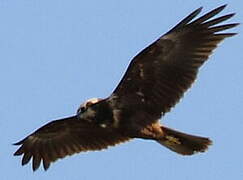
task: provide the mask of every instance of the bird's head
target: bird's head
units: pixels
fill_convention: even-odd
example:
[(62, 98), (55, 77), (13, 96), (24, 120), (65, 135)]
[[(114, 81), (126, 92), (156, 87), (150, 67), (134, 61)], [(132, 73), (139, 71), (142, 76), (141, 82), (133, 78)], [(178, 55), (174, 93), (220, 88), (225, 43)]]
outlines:
[(80, 106), (77, 111), (77, 115), (78, 114), (85, 112), (87, 109), (88, 108), (93, 105), (101, 101), (103, 99), (99, 98), (93, 98), (89, 99), (80, 105)]

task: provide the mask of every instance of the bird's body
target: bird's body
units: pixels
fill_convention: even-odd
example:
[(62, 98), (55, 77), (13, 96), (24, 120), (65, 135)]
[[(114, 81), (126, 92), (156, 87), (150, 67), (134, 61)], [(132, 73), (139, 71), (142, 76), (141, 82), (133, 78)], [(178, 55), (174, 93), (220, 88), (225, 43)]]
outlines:
[(77, 111), (76, 115), (59, 120), (53, 121), (45, 125), (15, 145), (21, 145), (14, 155), (23, 155), (22, 165), (27, 164), (32, 159), (33, 170), (37, 169), (42, 161), (45, 170), (49, 168), (51, 162), (63, 157), (84, 151), (95, 150), (99, 150), (136, 138), (155, 140), (157, 142), (173, 151), (183, 155), (190, 155), (196, 152), (204, 152), (211, 143), (210, 139), (202, 137), (187, 134), (168, 128), (160, 124), (159, 119), (174, 106), (180, 99), (196, 78), (198, 70), (207, 59), (212, 52), (223, 39), (235, 35), (235, 33), (218, 33), (218, 32), (235, 27), (236, 23), (232, 24), (218, 25), (220, 23), (232, 17), (235, 14), (230, 14), (213, 19), (211, 19), (225, 8), (225, 5), (216, 9), (193, 21), (202, 9), (200, 8), (193, 12), (168, 32), (133, 58), (123, 78), (111, 95), (104, 99), (93, 98), (82, 104)]

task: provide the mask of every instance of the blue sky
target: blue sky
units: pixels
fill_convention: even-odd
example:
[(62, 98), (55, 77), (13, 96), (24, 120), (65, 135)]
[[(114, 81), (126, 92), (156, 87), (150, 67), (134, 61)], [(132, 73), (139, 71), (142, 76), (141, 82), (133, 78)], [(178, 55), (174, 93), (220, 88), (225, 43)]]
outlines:
[(1, 84), (0, 119), (1, 144), (0, 153), (1, 180), (20, 179), (30, 180), (47, 179), (102, 179), (106, 180), (113, 179), (151, 179), (155, 180), (174, 179), (186, 180), (191, 179), (204, 180), (227, 179), (239, 179), (243, 177), (243, 143), (242, 139), (243, 119), (242, 105), (243, 95), (243, 83), (242, 26), (229, 30), (240, 34), (223, 42), (200, 71), (199, 78), (180, 103), (162, 119), (167, 126), (186, 132), (210, 137), (214, 142), (208, 152), (188, 157), (180, 156), (151, 141), (136, 140), (99, 152), (82, 153), (60, 160), (53, 164), (47, 172), (41, 168), (33, 174), (30, 165), (22, 167), (20, 158), (12, 155), (16, 149), (12, 144), (24, 137), (49, 121), (74, 114), (80, 103), (91, 97), (105, 97), (109, 95), (119, 82), (129, 63), (131, 58), (167, 31), (196, 8), (204, 6), (203, 13), (227, 2), (228, 6), (221, 14), (236, 12), (236, 16), (228, 22), (243, 22), (243, 1), (235, 0), (228, 1), (196, 0), (187, 0), (167, 1), (155, 0), (151, 1), (143, 0), (102, 1), (96, 0), (83, 1), (77, 0), (41, 0), (0, 0), (0, 80)]

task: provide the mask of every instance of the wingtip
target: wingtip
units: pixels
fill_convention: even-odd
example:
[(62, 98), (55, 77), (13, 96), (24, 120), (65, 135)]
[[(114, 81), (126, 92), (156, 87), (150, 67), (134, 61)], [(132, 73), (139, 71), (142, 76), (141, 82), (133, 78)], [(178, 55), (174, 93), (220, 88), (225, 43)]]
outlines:
[(48, 167), (44, 166), (44, 170), (47, 171), (48, 170), (50, 165), (46, 166)]
[[(226, 6), (229, 4), (226, 4), (222, 5), (212, 11), (219, 11), (219, 12), (226, 8)], [(200, 13), (202, 11), (203, 7), (202, 5), (201, 7), (200, 7), (193, 12), (197, 12)]]
[(17, 146), (22, 144), (22, 141), (18, 141), (20, 142), (13, 143), (12, 145)]
[(203, 6), (199, 7), (196, 11), (197, 11), (201, 12), (203, 8)]
[(220, 13), (220, 12), (226, 8), (227, 4), (223, 4), (225, 5), (220, 6), (217, 8), (211, 11), (216, 12), (218, 12), (216, 14)]
[(226, 8), (226, 6), (229, 4), (225, 4), (223, 5), (222, 5), (217, 8), (216, 9), (220, 11), (221, 11)]
[(190, 14), (197, 14), (194, 16), (196, 16), (202, 11), (203, 7), (203, 6), (200, 7)]
[(230, 14), (232, 18), (234, 16), (237, 14), (235, 13), (232, 13)]
[(208, 13), (206, 14), (213, 14), (214, 17), (215, 15), (220, 13), (223, 9), (226, 9), (224, 8), (228, 5), (227, 4), (223, 4), (225, 5), (219, 6), (219, 7), (212, 10)]
[(227, 16), (227, 19), (229, 19), (236, 15), (236, 13), (231, 13), (224, 16)]
[(12, 144), (12, 145), (19, 146), (17, 145), (22, 145), (24, 142), (28, 137), (25, 138), (17, 142)]
[(23, 148), (23, 146), (21, 146), (21, 147), (17, 149), (17, 150), (13, 155), (15, 156), (19, 156), (23, 154), (24, 153)]
[(33, 163), (32, 161), (32, 169), (34, 173), (39, 167), (40, 166), (35, 166)]

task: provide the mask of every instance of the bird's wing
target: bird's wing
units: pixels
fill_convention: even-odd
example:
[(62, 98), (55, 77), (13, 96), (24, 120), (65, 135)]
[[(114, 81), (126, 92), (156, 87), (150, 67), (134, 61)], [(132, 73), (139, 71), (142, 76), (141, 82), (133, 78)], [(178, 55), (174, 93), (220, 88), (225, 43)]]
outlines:
[(100, 150), (108, 147), (109, 146), (113, 146), (122, 142), (129, 140), (129, 138), (123, 136), (117, 133), (111, 129), (103, 128), (99, 127), (94, 124), (79, 120), (78, 120), (76, 116), (72, 116), (64, 119), (58, 120), (53, 121), (45, 125), (21, 141), (14, 145), (21, 145), (19, 149), (13, 155), (23, 155), (22, 161), (22, 165), (26, 164), (32, 159), (32, 167), (35, 171), (40, 165), (41, 161), (42, 161), (44, 169), (47, 170), (52, 162), (56, 161), (57, 159), (83, 151), (96, 150)]
[[(199, 18), (195, 20), (193, 20), (200, 12), (202, 8), (197, 9), (184, 19), (167, 33), (161, 37), (133, 58), (124, 76), (110, 97), (111, 98), (116, 97), (117, 101), (120, 101), (126, 104), (127, 108), (138, 107), (148, 113), (155, 115), (159, 118), (165, 113), (169, 111), (179, 100), (194, 81), (198, 72), (199, 67), (207, 60), (209, 56), (219, 43), (225, 38), (235, 35), (237, 33), (222, 33), (220, 32), (234, 27), (238, 25), (238, 23), (218, 25), (220, 23), (232, 17), (235, 14), (229, 14), (216, 18), (212, 18), (222, 11), (226, 5), (224, 5), (215, 9)], [(158, 119), (150, 118), (152, 119), (148, 119), (148, 124)]]

